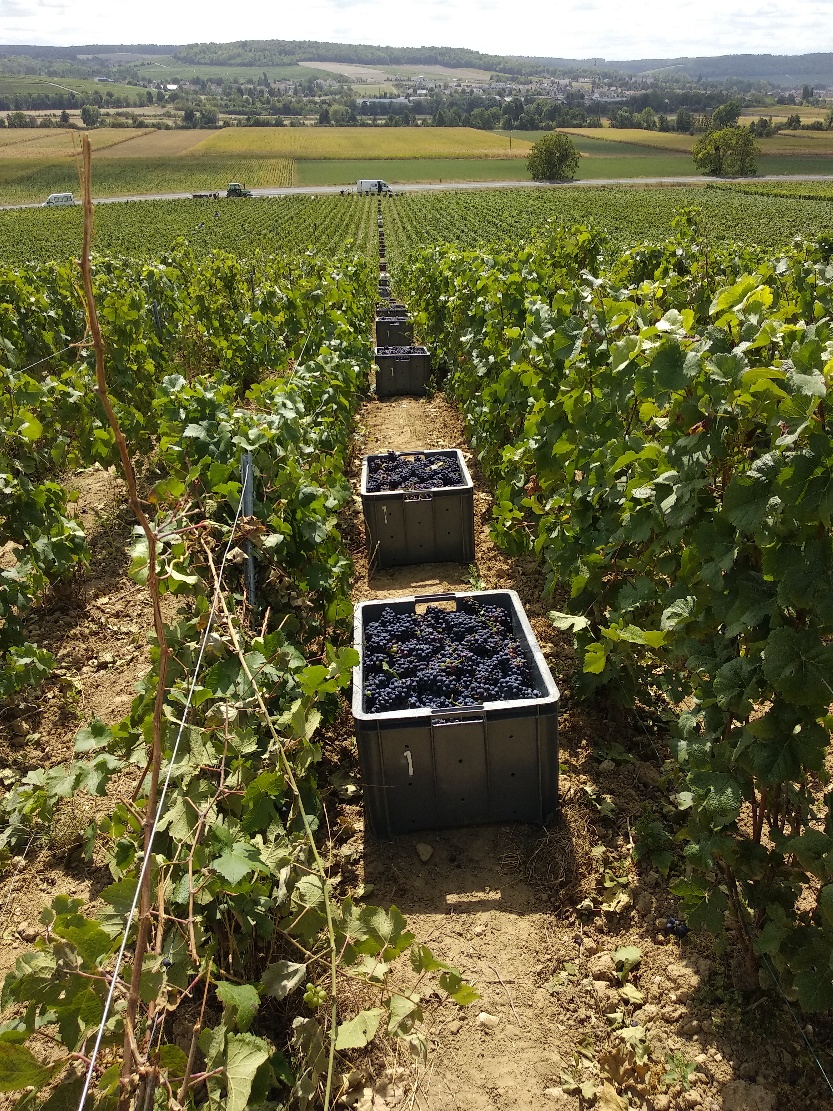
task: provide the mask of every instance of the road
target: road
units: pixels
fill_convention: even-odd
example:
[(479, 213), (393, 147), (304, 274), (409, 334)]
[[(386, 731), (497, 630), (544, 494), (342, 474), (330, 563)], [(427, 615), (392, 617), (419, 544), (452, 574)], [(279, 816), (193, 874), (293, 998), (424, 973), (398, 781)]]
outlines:
[[(517, 188), (539, 188), (554, 189), (589, 188), (609, 186), (696, 186), (718, 181), (722, 183), (789, 182), (833, 182), (832, 175), (764, 175), (752, 178), (656, 177), (628, 178), (610, 178), (546, 183), (527, 181), (507, 181), (412, 183), (398, 184), (393, 187), (396, 194), (409, 193)], [(251, 191), (258, 197), (332, 195), (351, 190), (352, 186), (308, 186), (265, 188), (256, 188)], [(133, 201), (190, 199), (193, 193), (177, 192), (128, 195), (94, 198), (96, 204), (122, 203)], [(0, 210), (38, 208), (41, 204), (29, 203), (14, 205), (0, 204)]]

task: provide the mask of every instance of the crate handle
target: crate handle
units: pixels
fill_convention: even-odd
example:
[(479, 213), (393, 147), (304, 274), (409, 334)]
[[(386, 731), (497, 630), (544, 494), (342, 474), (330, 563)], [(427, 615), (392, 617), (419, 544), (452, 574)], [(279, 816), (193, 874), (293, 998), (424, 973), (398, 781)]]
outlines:
[(416, 604), (420, 604), (441, 601), (452, 601), (456, 599), (456, 594), (451, 592), (446, 593), (430, 594), (416, 596), (414, 600)]
[(485, 711), (481, 703), (455, 709), (433, 710), (431, 716), (431, 724), (433, 728), (476, 721), (485, 722)]

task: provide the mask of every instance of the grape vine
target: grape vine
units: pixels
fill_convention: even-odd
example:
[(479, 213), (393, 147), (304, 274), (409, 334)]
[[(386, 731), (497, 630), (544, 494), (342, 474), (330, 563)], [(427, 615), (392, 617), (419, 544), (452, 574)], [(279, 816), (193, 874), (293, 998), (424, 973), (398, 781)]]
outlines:
[(808, 1012), (833, 1006), (833, 799), (824, 762), (830, 742), (833, 660), (832, 445), (828, 421), (833, 360), (833, 267), (828, 246), (800, 241), (781, 255), (708, 246), (701, 236), (696, 212), (681, 215), (673, 239), (606, 259), (604, 237), (588, 228), (559, 229), (510, 253), (438, 249), (423, 254), (406, 272), (407, 287), (423, 333), (445, 360), (448, 388), (464, 408), (471, 439), (496, 487), (495, 536), (510, 551), (535, 550), (546, 564), (549, 590), (566, 595), (566, 612), (553, 612), (556, 627), (574, 634), (582, 655), (584, 692), (603, 691), (614, 701), (647, 705), (665, 716), (684, 779), (677, 798), (686, 846), (674, 885), (690, 924), (721, 932), (731, 919), (752, 963), (770, 960), (786, 989)]

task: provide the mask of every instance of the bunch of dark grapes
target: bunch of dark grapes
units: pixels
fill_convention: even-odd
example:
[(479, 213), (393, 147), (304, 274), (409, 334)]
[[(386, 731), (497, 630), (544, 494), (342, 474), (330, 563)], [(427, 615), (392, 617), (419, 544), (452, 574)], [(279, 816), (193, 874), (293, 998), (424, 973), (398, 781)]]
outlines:
[(685, 923), (685, 922), (674, 917), (669, 917), (665, 924), (664, 930), (667, 936), (674, 936), (680, 939), (684, 939), (691, 930)]
[(428, 453), (402, 454), (389, 450), (385, 455), (368, 461), (367, 492), (405, 490), (426, 490), (463, 485), (463, 476), (457, 459)]
[(511, 615), (499, 606), (482, 605), (474, 599), (467, 599), (453, 612), (429, 605), (423, 614), (397, 614), (390, 608), (384, 609), (378, 620), (368, 625), (365, 631), (363, 674), (366, 711), (377, 713), (423, 708), (444, 709), (495, 701), (509, 701), (537, 698), (538, 694), (529, 664), (520, 643), (513, 634)]

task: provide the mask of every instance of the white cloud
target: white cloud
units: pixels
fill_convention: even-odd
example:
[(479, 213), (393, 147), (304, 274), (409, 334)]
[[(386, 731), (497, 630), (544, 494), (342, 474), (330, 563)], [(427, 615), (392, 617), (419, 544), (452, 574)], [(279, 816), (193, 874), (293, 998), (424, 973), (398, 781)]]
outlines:
[(833, 0), (796, 0), (790, 5), (742, 0), (728, 7), (722, 0), (641, 0), (626, 7), (618, 0), (485, 0), (326, 0), (298, 3), (252, 0), (239, 7), (220, 0), (189, 0), (172, 6), (168, 0), (143, 0), (142, 5), (108, 4), (95, 0), (21, 2), (17, 0), (0, 0), (0, 43), (66, 45), (85, 43), (140, 43), (154, 37), (168, 43), (256, 38), (312, 39), (400, 46), (437, 45), (469, 47), (492, 53), (566, 57), (647, 58), (732, 53), (793, 53), (833, 50)]

